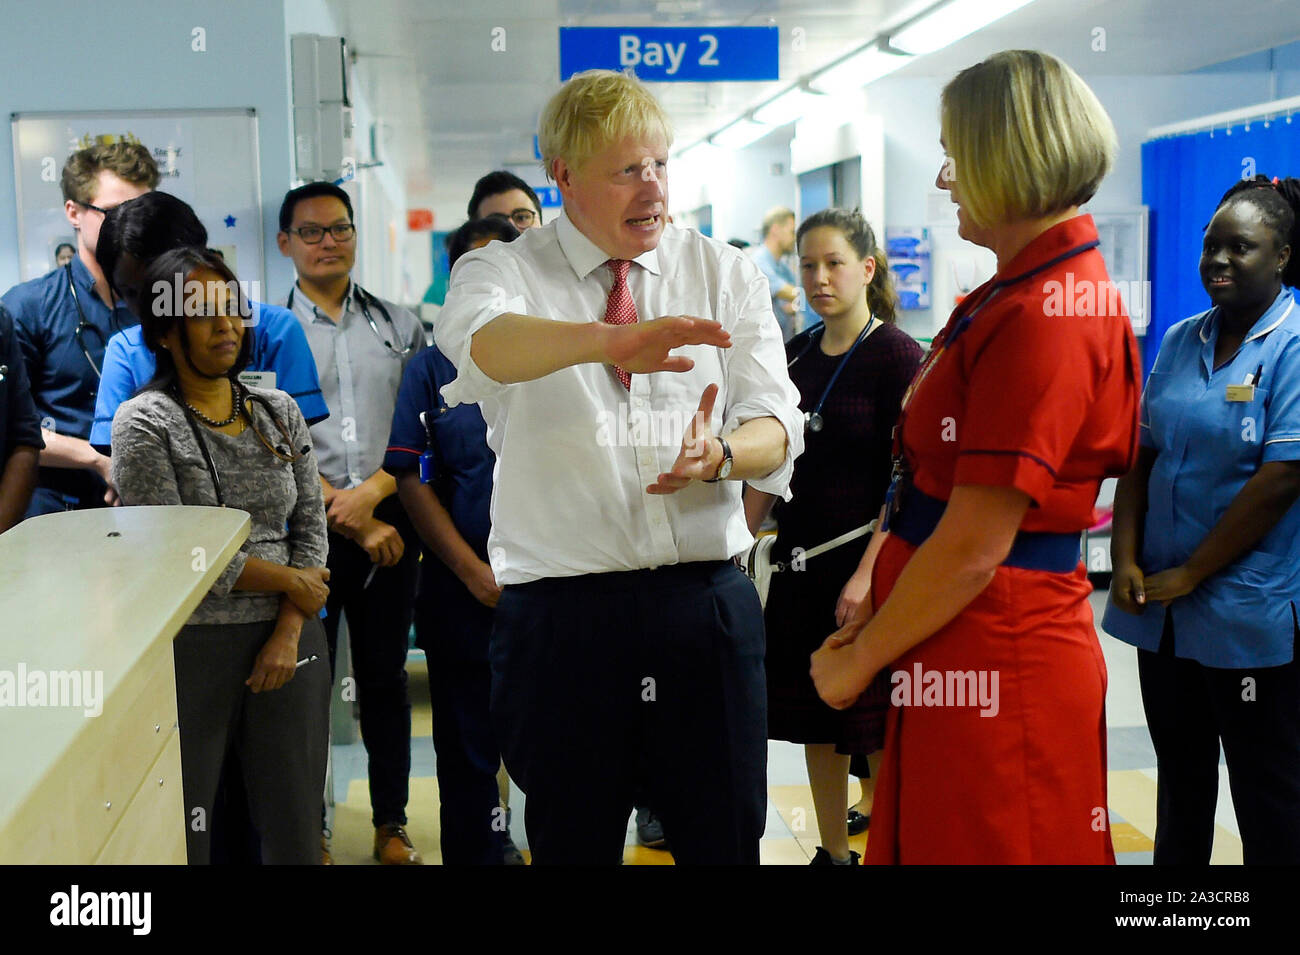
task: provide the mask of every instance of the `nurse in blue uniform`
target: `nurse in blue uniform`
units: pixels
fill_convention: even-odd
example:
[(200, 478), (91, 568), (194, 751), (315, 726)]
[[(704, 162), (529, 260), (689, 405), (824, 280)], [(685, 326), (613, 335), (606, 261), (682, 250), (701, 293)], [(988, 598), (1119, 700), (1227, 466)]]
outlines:
[(1300, 203), (1300, 180), (1271, 182), (1259, 176), (1227, 191), (1205, 233), (1199, 274), (1214, 307), (1172, 327), (1164, 338), (1143, 397), (1140, 459), (1117, 488), (1112, 546), (1114, 573), (1103, 629), (1137, 647), (1143, 702), (1158, 764), (1158, 805), (1155, 864), (1207, 864), (1212, 847), (1221, 742), (1247, 864), (1300, 864), (1300, 664), (1296, 659), (1300, 586), (1300, 448), (1300, 313), (1290, 288), (1300, 285), (1296, 221)]

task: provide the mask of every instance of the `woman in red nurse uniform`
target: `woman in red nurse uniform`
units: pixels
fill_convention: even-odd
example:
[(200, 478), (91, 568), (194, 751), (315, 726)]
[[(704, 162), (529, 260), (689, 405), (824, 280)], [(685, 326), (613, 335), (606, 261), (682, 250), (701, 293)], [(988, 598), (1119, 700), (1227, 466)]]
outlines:
[(1087, 599), (1092, 590), (1078, 559), (1079, 533), (1090, 525), (1101, 479), (1127, 472), (1136, 454), (1139, 364), (1132, 328), (1107, 276), (1092, 218), (1078, 213), (1111, 166), (1116, 146), (1114, 127), (1095, 96), (1068, 66), (1042, 52), (1006, 51), (960, 73), (943, 91), (940, 122), (947, 158), (936, 182), (958, 204), (959, 235), (996, 252), (999, 271), (957, 307), (906, 396), (895, 439), (895, 484), (885, 508), (888, 533), (876, 535), (866, 559), (874, 559), (870, 619), (851, 621), (811, 657), (818, 692), (831, 706), (849, 706), (882, 668), (890, 668), (893, 692), (866, 863), (1113, 864), (1106, 798), (1105, 667)]

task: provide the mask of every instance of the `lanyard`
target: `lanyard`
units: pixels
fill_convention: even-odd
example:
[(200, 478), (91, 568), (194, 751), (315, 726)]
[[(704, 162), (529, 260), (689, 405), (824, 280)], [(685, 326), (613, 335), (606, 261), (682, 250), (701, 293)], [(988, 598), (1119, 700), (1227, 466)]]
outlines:
[[(805, 424), (806, 430), (816, 433), (823, 430), (824, 422), (821, 411), (838, 378), (849, 360), (860, 344), (883, 322), (872, 316), (850, 348), (841, 358), (823, 391), (813, 411), (805, 413)], [(819, 334), (810, 335), (810, 340), (795, 358), (789, 362), (787, 368), (792, 367), (819, 340), (825, 329), (824, 323)]]

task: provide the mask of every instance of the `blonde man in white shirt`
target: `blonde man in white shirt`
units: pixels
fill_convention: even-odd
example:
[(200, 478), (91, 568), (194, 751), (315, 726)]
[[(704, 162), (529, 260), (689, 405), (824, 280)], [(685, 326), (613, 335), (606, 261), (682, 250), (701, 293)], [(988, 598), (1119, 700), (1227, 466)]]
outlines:
[(679, 863), (757, 863), (767, 796), (762, 612), (753, 588), (729, 559), (752, 543), (741, 504), (741, 481), (783, 497), (803, 442), (802, 425), (766, 280), (747, 257), (725, 244), (667, 223), (667, 163), (671, 134), (666, 114), (642, 84), (629, 75), (593, 70), (570, 78), (544, 109), (538, 134), (546, 168), (563, 195), (564, 214), (510, 244), (495, 243), (460, 258), (434, 336), (459, 373), (442, 393), (448, 404), (479, 401), (498, 460), (492, 505), (491, 568), (502, 589), (492, 638), (493, 720), (509, 772), (526, 794), (526, 829), (535, 864), (620, 863), (634, 788), (643, 784)]

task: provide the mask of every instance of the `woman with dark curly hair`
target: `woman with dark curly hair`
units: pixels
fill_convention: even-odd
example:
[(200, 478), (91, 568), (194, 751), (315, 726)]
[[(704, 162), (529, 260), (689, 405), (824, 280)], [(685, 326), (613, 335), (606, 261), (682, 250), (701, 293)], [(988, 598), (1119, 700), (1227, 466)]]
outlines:
[(1139, 684), (1159, 770), (1154, 863), (1207, 865), (1211, 855), (1222, 743), (1246, 864), (1300, 864), (1300, 664), (1296, 660), (1296, 609), (1300, 599), (1300, 428), (1300, 314), (1290, 288), (1300, 286), (1300, 262), (1296, 258), (1300, 181), (1258, 178), (1237, 183), (1225, 193), (1205, 232), (1198, 270), (1213, 307), (1168, 329), (1143, 395), (1140, 458), (1116, 489), (1111, 599), (1102, 625), (1113, 635), (1138, 647)]

